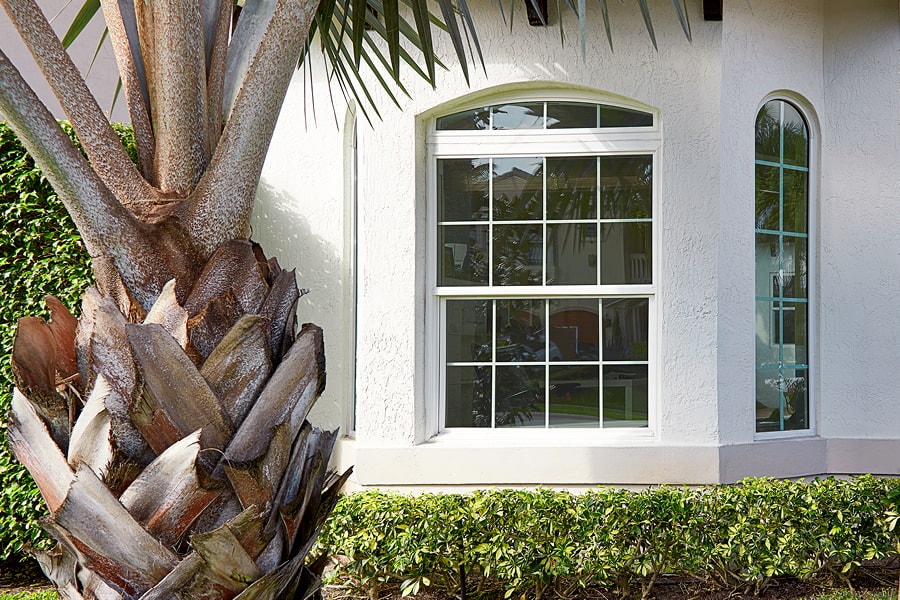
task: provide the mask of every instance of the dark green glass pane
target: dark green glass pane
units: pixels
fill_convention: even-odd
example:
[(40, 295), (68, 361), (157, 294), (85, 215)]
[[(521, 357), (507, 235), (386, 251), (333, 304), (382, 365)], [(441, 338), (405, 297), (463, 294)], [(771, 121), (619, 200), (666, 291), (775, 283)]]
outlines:
[(785, 400), (785, 408), (784, 431), (809, 429), (808, 371), (804, 369), (784, 369), (783, 393)]
[(491, 427), (491, 366), (477, 367), (468, 367), (447, 367), (446, 374), (446, 400), (445, 423), (446, 427)]
[(598, 106), (594, 104), (562, 102), (547, 102), (547, 129), (588, 128), (594, 128), (598, 127)]
[[(779, 297), (788, 298), (808, 298), (808, 260), (807, 256), (808, 242), (807, 238), (799, 238), (784, 236), (782, 244), (783, 251), (782, 266), (780, 277), (782, 285), (776, 287), (781, 292)], [(775, 284), (779, 282), (778, 277)]]
[(649, 300), (645, 298), (603, 298), (602, 303), (603, 324), (602, 329), (603, 344), (601, 357), (604, 362), (615, 361), (648, 361), (649, 321)]
[(780, 101), (774, 100), (765, 104), (757, 115), (755, 133), (756, 160), (762, 160), (776, 163), (780, 162)]
[(600, 127), (606, 128), (615, 127), (640, 127), (653, 125), (653, 115), (645, 112), (603, 105), (600, 110)]
[(605, 285), (624, 284), (652, 284), (652, 230), (651, 223), (602, 223), (601, 227), (600, 246), (600, 283)]
[(489, 159), (438, 159), (437, 164), (437, 174), (438, 180), (437, 191), (439, 221), (487, 221), (489, 216), (488, 207), (490, 170)]
[(779, 230), (780, 226), (779, 198), (780, 194), (780, 178), (781, 168), (757, 164), (755, 168), (755, 202), (756, 206), (755, 225), (756, 229)]
[(543, 239), (543, 227), (539, 224), (533, 225), (493, 225), (493, 261), (494, 275), (493, 284), (499, 286), (542, 285)]
[(548, 219), (556, 220), (595, 219), (597, 214), (597, 157), (566, 157), (564, 158), (547, 158), (547, 187)]
[(778, 366), (781, 362), (783, 349), (778, 341), (780, 333), (781, 302), (756, 300), (755, 326), (756, 362), (757, 366)]
[(601, 157), (599, 170), (600, 178), (600, 218), (606, 219), (625, 218), (652, 218), (652, 156), (646, 155), (630, 156)]
[(760, 297), (770, 297), (774, 296), (773, 282), (780, 272), (780, 254), (779, 235), (756, 233), (755, 263), (756, 275), (755, 296)]
[(499, 221), (520, 220), (535, 220), (543, 218), (543, 157), (519, 157), (517, 158), (502, 158), (493, 160), (493, 181), (494, 219)]
[(497, 344), (495, 361), (499, 363), (508, 362), (536, 362), (545, 360), (545, 348), (544, 312), (545, 300), (524, 299), (520, 300), (496, 300), (496, 334)]
[(804, 119), (793, 105), (783, 102), (784, 108), (783, 122), (784, 156), (783, 163), (804, 167), (808, 166), (808, 130)]
[(806, 369), (757, 369), (756, 418), (758, 432), (809, 429), (808, 407), (808, 373)]
[(518, 103), (492, 107), (492, 129), (499, 130), (543, 129), (544, 122), (543, 111), (543, 102), (537, 103)]
[(808, 203), (808, 191), (807, 187), (808, 175), (807, 171), (799, 171), (785, 168), (783, 172), (783, 230), (789, 232), (806, 233), (808, 229), (807, 207)]
[(756, 432), (782, 431), (782, 398), (779, 383), (782, 377), (780, 369), (764, 369), (756, 368), (756, 398), (755, 402)]
[(475, 130), (484, 130), (489, 129), (490, 125), (489, 120), (489, 108), (480, 108), (460, 112), (438, 118), (436, 124), (437, 131), (462, 130), (468, 131)]
[(547, 224), (547, 285), (594, 285), (597, 281), (597, 224)]
[(526, 427), (541, 428), (545, 427), (545, 367), (496, 366), (495, 371), (497, 379), (495, 393), (496, 401), (495, 422), (496, 427)]
[(808, 303), (783, 302), (773, 308), (773, 320), (780, 320), (781, 328), (775, 332), (781, 336), (775, 340), (782, 343), (781, 358), (784, 365), (808, 364)]
[(600, 387), (599, 366), (558, 365), (549, 367), (550, 385), (549, 408), (549, 427), (560, 427), (597, 428), (600, 424), (600, 400), (599, 395)]
[(648, 423), (648, 367), (644, 365), (604, 365), (603, 370), (603, 424), (604, 428), (615, 427), (646, 427)]
[(438, 286), (468, 286), (488, 284), (488, 255), (487, 242), (489, 229), (487, 225), (440, 225), (438, 229), (439, 244)]
[(490, 362), (492, 358), (491, 344), (492, 340), (493, 317), (492, 302), (488, 300), (446, 300), (446, 340), (445, 353), (447, 362)]
[(600, 338), (599, 298), (568, 298), (550, 300), (550, 352), (549, 357), (551, 361), (599, 361)]

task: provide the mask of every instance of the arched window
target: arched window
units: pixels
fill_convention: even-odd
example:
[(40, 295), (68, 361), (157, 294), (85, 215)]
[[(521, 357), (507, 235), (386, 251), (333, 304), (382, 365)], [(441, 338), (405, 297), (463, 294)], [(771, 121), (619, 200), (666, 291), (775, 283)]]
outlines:
[(484, 105), (436, 118), (428, 140), (431, 180), (431, 285), (438, 322), (434, 324), (439, 415), (435, 428), (646, 428), (652, 418), (655, 287), (653, 259), (659, 130), (654, 114), (626, 106), (519, 96), (513, 101)]
[(756, 315), (756, 432), (765, 432), (810, 429), (809, 408), (809, 291), (810, 287), (809, 258), (810, 245), (809, 226), (809, 128), (803, 116), (795, 106), (780, 98), (765, 103), (757, 115), (755, 155)]

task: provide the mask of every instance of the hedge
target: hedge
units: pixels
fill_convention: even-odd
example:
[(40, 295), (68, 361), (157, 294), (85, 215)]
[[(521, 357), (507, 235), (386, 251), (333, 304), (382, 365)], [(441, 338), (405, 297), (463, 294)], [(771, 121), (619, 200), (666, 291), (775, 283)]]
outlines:
[(404, 594), (414, 593), (426, 586), (457, 594), (464, 578), (471, 589), (540, 598), (551, 592), (564, 598), (587, 586), (610, 587), (622, 594), (648, 594), (661, 574), (674, 574), (695, 578), (719, 589), (760, 591), (776, 576), (793, 576), (806, 579), (817, 576), (846, 581), (862, 562), (897, 554), (896, 524), (900, 481), (867, 476), (848, 480), (825, 479), (803, 482), (766, 479), (746, 480), (738, 484), (686, 489), (659, 487), (637, 492), (605, 487), (579, 494), (547, 490), (486, 490), (467, 495), (407, 495), (370, 491), (352, 494), (341, 499), (320, 540), (320, 547), (340, 556), (337, 580), (359, 591), (367, 588), (371, 594), (387, 583), (399, 583)]
[[(18, 318), (32, 315), (48, 317), (42, 298), (49, 293), (57, 296), (73, 311), (77, 309), (82, 292), (91, 280), (89, 261), (77, 230), (45, 178), (5, 123), (0, 123), (0, 197), (2, 204), (2, 227), (0, 231), (0, 357), (0, 560), (21, 554), (25, 544), (45, 545), (48, 541), (35, 521), (44, 511), (41, 499), (28, 473), (12, 457), (6, 442), (6, 417), (11, 398), (12, 380), (10, 357), (15, 325)], [(124, 126), (114, 126), (133, 157), (134, 147), (130, 129)], [(63, 128), (74, 139), (71, 127), (63, 123)]]

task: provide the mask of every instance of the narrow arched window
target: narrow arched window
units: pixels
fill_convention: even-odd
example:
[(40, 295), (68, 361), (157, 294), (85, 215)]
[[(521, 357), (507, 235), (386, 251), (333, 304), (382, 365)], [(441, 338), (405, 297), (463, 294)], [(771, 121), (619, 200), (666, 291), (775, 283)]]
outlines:
[(756, 432), (806, 430), (810, 428), (809, 317), (809, 253), (810, 247), (809, 214), (809, 128), (803, 116), (795, 106), (784, 100), (777, 99), (766, 102), (757, 115), (755, 136), (756, 336)]

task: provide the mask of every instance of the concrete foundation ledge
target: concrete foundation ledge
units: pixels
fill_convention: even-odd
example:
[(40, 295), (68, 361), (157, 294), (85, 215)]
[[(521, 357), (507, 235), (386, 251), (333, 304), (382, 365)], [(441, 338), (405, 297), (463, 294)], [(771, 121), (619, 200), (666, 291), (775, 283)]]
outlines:
[(641, 443), (629, 445), (587, 445), (543, 443), (534, 447), (478, 442), (445, 444), (433, 443), (405, 446), (371, 446), (349, 439), (342, 440), (337, 454), (343, 467), (353, 465), (355, 471), (350, 488), (355, 489), (376, 488), (415, 491), (463, 491), (485, 487), (546, 487), (581, 489), (601, 484), (628, 487), (641, 487), (654, 484), (697, 485), (735, 482), (748, 477), (808, 478), (831, 475), (839, 476), (869, 473), (891, 476), (900, 475), (900, 440), (805, 437), (801, 438), (760, 440), (744, 444), (717, 446), (662, 445)]

